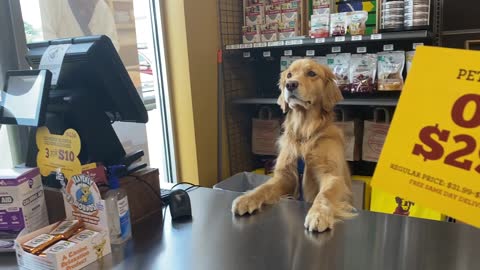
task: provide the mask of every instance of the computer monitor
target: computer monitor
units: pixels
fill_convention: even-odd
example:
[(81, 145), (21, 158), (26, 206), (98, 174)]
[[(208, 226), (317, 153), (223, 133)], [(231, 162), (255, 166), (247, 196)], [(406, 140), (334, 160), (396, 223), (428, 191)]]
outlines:
[(45, 121), (46, 107), (51, 79), (51, 72), (47, 70), (22, 70), (18, 71), (8, 71), (6, 74), (6, 82), (3, 91), (0, 91), (0, 124), (7, 124), (25, 126), (38, 126), (43, 125)]
[[(148, 115), (142, 100), (110, 39), (106, 36), (102, 35), (53, 40), (43, 42), (27, 44), (28, 50), (26, 58), (30, 66), (35, 69), (39, 67), (42, 56), (50, 45), (65, 44), (71, 44), (65, 54), (57, 84), (50, 90), (45, 123), (51, 133), (62, 134), (67, 128), (73, 128), (78, 132), (82, 142), (81, 151), (79, 158), (82, 163), (91, 162), (101, 162), (107, 165), (119, 164), (125, 156), (125, 152), (111, 124), (116, 121), (146, 123), (148, 119)], [(29, 165), (36, 154), (29, 153)]]

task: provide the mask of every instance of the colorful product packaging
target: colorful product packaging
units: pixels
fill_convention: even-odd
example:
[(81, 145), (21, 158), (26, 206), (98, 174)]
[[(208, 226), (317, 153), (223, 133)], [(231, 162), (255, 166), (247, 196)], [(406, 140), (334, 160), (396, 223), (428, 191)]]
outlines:
[(255, 25), (251, 26), (243, 26), (242, 29), (242, 37), (243, 43), (252, 43), (261, 42), (261, 36), (260, 32), (259, 25)]
[(262, 25), (261, 28), (261, 41), (264, 42), (268, 42), (277, 41), (278, 39), (278, 24), (276, 23), (272, 23), (270, 24)]
[(245, 25), (247, 26), (251, 26), (260, 25), (264, 23), (265, 12), (264, 8), (266, 7), (263, 5), (255, 5), (251, 6), (247, 6), (245, 9)]
[(281, 22), (282, 15), (281, 8), (281, 4), (273, 3), (274, 4), (266, 5), (265, 8), (265, 20), (266, 24), (277, 23), (277, 24)]
[(312, 15), (310, 24), (311, 22), (310, 36), (314, 38), (318, 38), (327, 37), (329, 36), (329, 29), (330, 25), (329, 23), (330, 17), (330, 13), (325, 13), (327, 14), (316, 15)]

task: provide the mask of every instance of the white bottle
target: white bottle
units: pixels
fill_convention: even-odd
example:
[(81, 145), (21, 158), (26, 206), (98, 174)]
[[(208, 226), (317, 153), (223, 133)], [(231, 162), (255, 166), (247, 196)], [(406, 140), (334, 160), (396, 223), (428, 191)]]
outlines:
[(108, 222), (110, 238), (111, 244), (121, 244), (130, 239), (132, 235), (131, 230), (131, 224), (130, 217), (127, 194), (119, 185), (119, 181), (116, 175), (114, 170), (109, 179), (110, 189), (105, 196), (105, 202), (107, 210)]

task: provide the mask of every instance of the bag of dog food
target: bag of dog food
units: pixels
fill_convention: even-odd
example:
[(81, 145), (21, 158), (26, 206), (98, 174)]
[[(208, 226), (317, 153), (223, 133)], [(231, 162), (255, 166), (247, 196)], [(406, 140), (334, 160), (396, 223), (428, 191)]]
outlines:
[(365, 35), (366, 29), (366, 22), (368, 18), (368, 12), (364, 11), (353, 11), (355, 12), (351, 12), (348, 20), (349, 22), (349, 26), (348, 28), (351, 35)]
[(353, 54), (351, 59), (350, 72), (351, 88), (351, 92), (355, 93), (364, 92), (373, 92), (375, 89), (375, 80), (377, 63), (377, 59), (376, 54)]
[(337, 85), (341, 91), (348, 92), (350, 91), (350, 81), (349, 77), (350, 73), (350, 69), (351, 53), (341, 53), (339, 54), (331, 54), (327, 55), (327, 63), (330, 68), (336, 77), (336, 81)]
[(347, 30), (348, 26), (348, 18), (347, 13), (333, 13), (335, 14), (330, 14), (330, 32), (331, 36), (342, 36), (346, 35)]
[(311, 25), (310, 36), (314, 38), (318, 38), (327, 37), (329, 36), (329, 22), (330, 16), (328, 12), (327, 14), (317, 15), (312, 15), (311, 18)]
[(387, 91), (402, 90), (403, 86), (403, 71), (405, 63), (405, 51), (392, 51), (390, 52), (382, 52), (378, 53), (378, 90), (383, 91)]

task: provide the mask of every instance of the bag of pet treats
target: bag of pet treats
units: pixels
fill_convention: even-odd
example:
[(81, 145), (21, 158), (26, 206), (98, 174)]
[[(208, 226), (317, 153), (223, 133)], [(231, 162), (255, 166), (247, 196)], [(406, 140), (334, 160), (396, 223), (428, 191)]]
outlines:
[(311, 18), (311, 25), (310, 36), (314, 38), (330, 37), (329, 36), (329, 22), (330, 16), (327, 12), (327, 14), (317, 15), (312, 15)]
[(360, 160), (360, 156), (361, 134), (359, 134), (359, 126), (357, 125), (357, 121), (351, 120), (347, 120), (347, 112), (343, 109), (339, 109), (341, 110), (336, 110), (338, 120), (334, 123), (338, 127), (343, 131), (345, 146), (345, 159), (348, 161), (356, 161)]
[(339, 54), (331, 54), (327, 55), (327, 63), (330, 68), (336, 77), (336, 81), (337, 85), (341, 91), (346, 92), (350, 92), (350, 81), (349, 77), (350, 73), (350, 69), (351, 53), (341, 53)]
[[(381, 153), (390, 125), (390, 115), (388, 110), (384, 108), (376, 108), (374, 111), (374, 120), (364, 120), (364, 130), (362, 148), (362, 160), (367, 161), (373, 162), (377, 162)], [(379, 119), (380, 112), (384, 112), (384, 119), (383, 121)]]
[(330, 14), (330, 32), (331, 36), (342, 36), (346, 35), (347, 30), (348, 26), (348, 17), (347, 13), (333, 13), (335, 14)]
[(377, 57), (378, 61), (377, 63), (378, 67), (378, 91), (387, 91), (402, 90), (403, 86), (403, 71), (405, 63), (405, 51), (392, 51), (390, 52), (380, 52)]
[(375, 89), (375, 80), (377, 64), (377, 59), (376, 54), (353, 54), (351, 57), (350, 73), (351, 87), (351, 93), (372, 93)]
[(272, 119), (272, 112), (270, 108), (265, 106), (260, 108), (258, 117), (252, 119), (252, 153), (259, 155), (277, 155), (277, 149), (276, 142), (279, 136), (280, 136), (281, 124), (279, 119)]
[(364, 11), (353, 11), (355, 12), (351, 12), (348, 21), (349, 21), (348, 28), (351, 35), (365, 35), (366, 29), (366, 22), (368, 18), (368, 12)]

